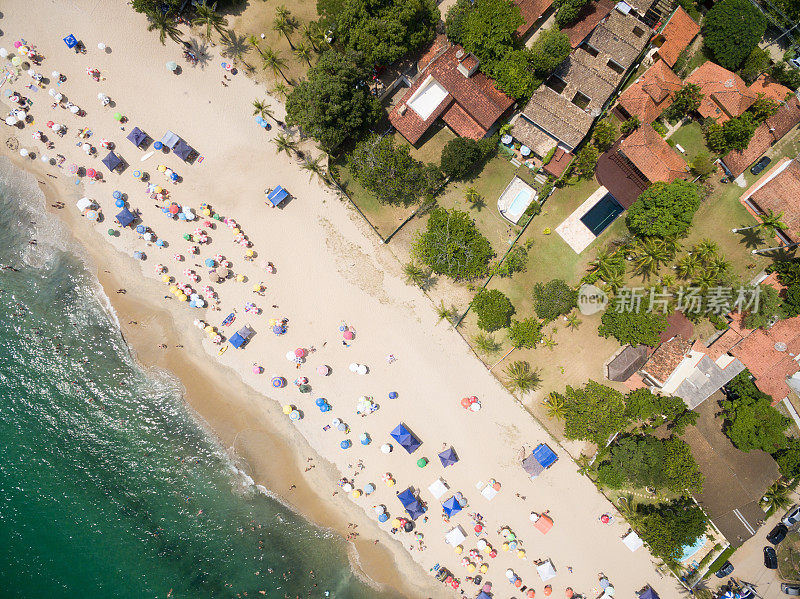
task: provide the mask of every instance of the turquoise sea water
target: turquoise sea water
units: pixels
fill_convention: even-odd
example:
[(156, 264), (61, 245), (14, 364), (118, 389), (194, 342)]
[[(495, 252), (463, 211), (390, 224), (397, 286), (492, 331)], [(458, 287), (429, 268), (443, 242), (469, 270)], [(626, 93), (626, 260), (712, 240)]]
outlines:
[(132, 360), (93, 277), (63, 243), (63, 230), (39, 208), (38, 190), (0, 160), (0, 263), (19, 269), (0, 271), (0, 598), (51, 598), (242, 597), (305, 597), (378, 598), (383, 596), (362, 584), (349, 570), (343, 541), (306, 522), (257, 489), (235, 469), (218, 446), (183, 408), (178, 383), (164, 373), (142, 371)]

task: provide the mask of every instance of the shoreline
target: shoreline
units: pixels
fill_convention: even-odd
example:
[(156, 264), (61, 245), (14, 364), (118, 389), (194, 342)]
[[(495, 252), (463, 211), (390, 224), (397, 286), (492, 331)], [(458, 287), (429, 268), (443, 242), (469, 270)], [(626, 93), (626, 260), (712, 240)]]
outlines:
[[(14, 169), (34, 179), (44, 198), (43, 210), (62, 224), (71, 237), (71, 245), (79, 247), (85, 255), (73, 253), (96, 278), (117, 318), (121, 334), (134, 360), (145, 370), (156, 368), (167, 372), (181, 383), (183, 405), (226, 452), (234, 465), (252, 479), (254, 485), (266, 488), (269, 495), (305, 519), (344, 538), (350, 530), (343, 523), (355, 522), (364, 538), (347, 542), (347, 556), (354, 573), (366, 583), (381, 591), (399, 597), (437, 596), (443, 589), (434, 586), (430, 576), (422, 580), (430, 584), (408, 585), (409, 578), (396, 576), (398, 572), (419, 568), (401, 546), (394, 548), (380, 542), (381, 531), (357, 505), (346, 500), (343, 494), (336, 500), (317, 493), (314, 488), (335, 488), (339, 475), (334, 465), (323, 459), (282, 415), (279, 403), (249, 387), (233, 370), (219, 363), (208, 360), (208, 356), (180, 334), (175, 315), (154, 299), (162, 288), (154, 281), (143, 278), (135, 282), (120, 275), (136, 267), (135, 261), (113, 248), (81, 242), (94, 233), (88, 223), (69, 209), (79, 194), (50, 177), (33, 162), (24, 163), (4, 147), (0, 151), (0, 159), (9, 160)], [(312, 457), (315, 468), (303, 473), (301, 458)], [(49, 205), (59, 200), (67, 204), (63, 210), (54, 209)], [(133, 293), (118, 294), (114, 291), (121, 288)], [(158, 344), (167, 344), (167, 350), (158, 349)]]

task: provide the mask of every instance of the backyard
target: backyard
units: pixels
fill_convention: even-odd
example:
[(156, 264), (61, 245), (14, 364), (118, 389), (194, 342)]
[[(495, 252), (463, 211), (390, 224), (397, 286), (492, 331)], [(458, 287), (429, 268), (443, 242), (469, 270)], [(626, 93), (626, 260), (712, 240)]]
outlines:
[[(700, 124), (695, 121), (691, 121), (680, 126), (669, 138), (682, 147), (685, 153), (681, 154), (685, 161), (689, 164), (702, 152), (708, 152)], [(679, 153), (681, 152), (676, 148)]]

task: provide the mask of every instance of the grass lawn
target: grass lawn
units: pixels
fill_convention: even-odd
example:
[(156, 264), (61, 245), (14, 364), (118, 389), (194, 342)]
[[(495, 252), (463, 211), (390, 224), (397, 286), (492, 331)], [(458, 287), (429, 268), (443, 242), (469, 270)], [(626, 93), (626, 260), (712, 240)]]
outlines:
[[(440, 121), (436, 121), (430, 128), (423, 137), (417, 144), (417, 147), (411, 146), (410, 152), (412, 157), (424, 163), (435, 164), (437, 167), (440, 163), (441, 153), (446, 143), (457, 137), (455, 133)], [(403, 136), (398, 133), (393, 133), (393, 137), (396, 144), (409, 145), (407, 140)]]
[[(249, 2), (243, 11), (228, 16), (228, 23), (238, 35), (247, 38), (254, 35), (259, 41), (259, 47), (263, 50), (269, 47), (283, 58), (287, 65), (282, 70), (289, 80), (297, 81), (305, 75), (309, 65), (304, 61), (295, 57), (285, 35), (272, 29), (276, 7), (288, 4), (280, 0), (261, 0), (257, 2)], [(315, 0), (295, 0), (287, 5), (300, 27), (291, 35), (292, 42), (296, 47), (300, 42), (312, 47), (302, 36), (303, 26), (318, 18)], [(279, 81), (285, 83), (279, 73), (276, 78), (271, 71), (263, 71), (261, 58), (257, 51), (248, 44), (249, 51), (243, 59), (254, 68), (256, 80), (266, 82), (270, 87)], [(315, 62), (316, 54), (311, 63)], [(265, 38), (261, 39), (263, 33)]]
[(678, 128), (669, 138), (681, 146), (687, 152), (681, 156), (686, 160), (688, 165), (694, 160), (696, 156), (702, 152), (708, 152), (702, 132), (700, 124), (694, 121), (692, 121)]

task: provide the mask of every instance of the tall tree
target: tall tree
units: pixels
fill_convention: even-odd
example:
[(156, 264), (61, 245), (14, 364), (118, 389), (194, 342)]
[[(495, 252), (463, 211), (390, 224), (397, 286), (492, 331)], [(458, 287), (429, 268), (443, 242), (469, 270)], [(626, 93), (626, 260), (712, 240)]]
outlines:
[(222, 34), (225, 30), (226, 20), (223, 16), (216, 12), (217, 3), (215, 2), (209, 6), (207, 0), (203, 0), (200, 4), (195, 5), (195, 16), (192, 21), (192, 25), (205, 28), (204, 36), (210, 40), (213, 29)]
[(292, 42), (291, 35), (298, 27), (297, 21), (287, 12), (287, 14), (278, 14), (273, 21), (272, 29), (283, 34), (286, 38), (292, 50), (296, 50)]
[(690, 182), (678, 180), (672, 183), (657, 182), (652, 185), (641, 194), (636, 202), (629, 208), (626, 218), (627, 227), (636, 235), (644, 237), (678, 238), (690, 228), (693, 216), (700, 204), (700, 199), (697, 186)]
[(771, 406), (772, 398), (759, 390), (750, 377), (749, 371), (745, 370), (734, 378), (727, 386), (729, 392), (727, 399), (721, 402), (726, 423), (725, 433), (737, 448), (746, 452), (756, 449), (761, 449), (772, 454), (787, 446), (788, 442), (784, 432), (790, 421)]
[(159, 39), (163, 46), (167, 37), (168, 37), (178, 44), (183, 42), (180, 31), (175, 24), (175, 17), (159, 11), (152, 13), (148, 13), (148, 31), (158, 30), (159, 35)]
[(279, 73), (288, 85), (289, 81), (282, 69), (286, 67), (286, 62), (280, 54), (279, 52), (275, 51), (272, 48), (268, 47), (263, 51), (261, 52), (262, 58), (263, 68), (271, 70), (275, 78)]
[(296, 58), (301, 61), (305, 61), (310, 68), (311, 62), (312, 52), (310, 48), (303, 43), (299, 43), (294, 49), (293, 53)]
[(247, 39), (243, 36), (238, 35), (233, 29), (227, 29), (220, 34), (220, 42), (222, 46), (221, 54), (225, 57), (231, 59), (234, 64), (240, 62), (245, 65), (248, 69), (253, 69), (244, 59), (244, 57), (250, 49)]
[(583, 388), (567, 387), (564, 394), (565, 410), (565, 425), (564, 434), (568, 439), (589, 440), (602, 447), (613, 435), (621, 430), (629, 421), (625, 413), (625, 404), (623, 394), (612, 388), (590, 380)]
[(516, 391), (522, 396), (531, 391), (538, 389), (541, 385), (541, 377), (538, 369), (533, 369), (527, 361), (516, 361), (511, 363), (506, 367), (505, 372), (508, 383), (512, 391)]
[(721, 0), (714, 4), (703, 20), (703, 37), (705, 45), (712, 51), (717, 63), (730, 70), (737, 70), (758, 44), (767, 29), (767, 20), (758, 8), (747, 0)]
[(254, 110), (253, 113), (254, 116), (260, 116), (263, 118), (270, 118), (277, 122), (277, 120), (274, 115), (274, 112), (271, 106), (267, 104), (265, 100), (261, 100), (255, 99), (252, 104)]
[(300, 166), (304, 170), (310, 173), (311, 180), (315, 176), (319, 177), (325, 184), (329, 183), (328, 176), (322, 163), (322, 156), (318, 156), (314, 158), (306, 157)]
[(298, 142), (279, 132), (272, 140), (276, 148), (276, 153), (281, 154), (279, 153), (285, 152), (289, 156), (291, 156), (298, 151)]

